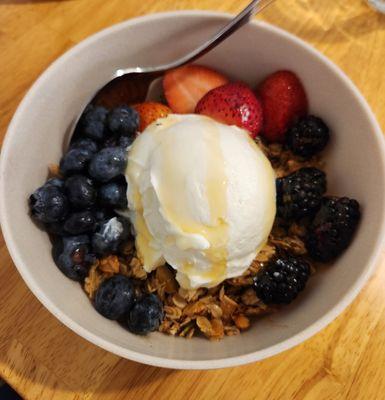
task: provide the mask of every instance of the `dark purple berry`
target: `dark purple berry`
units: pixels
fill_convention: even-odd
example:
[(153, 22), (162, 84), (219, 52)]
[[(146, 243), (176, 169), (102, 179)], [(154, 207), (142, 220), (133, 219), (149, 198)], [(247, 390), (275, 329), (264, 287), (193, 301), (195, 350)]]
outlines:
[(139, 126), (139, 115), (136, 110), (126, 105), (122, 105), (111, 110), (108, 115), (108, 126), (109, 130), (112, 134), (116, 134), (122, 136), (134, 136)]
[(80, 130), (84, 135), (98, 142), (103, 141), (106, 135), (106, 124), (108, 112), (106, 108), (98, 106), (93, 106), (91, 105), (86, 108), (79, 122)]
[(271, 261), (261, 270), (258, 273), (254, 279), (254, 288), (259, 299), (266, 304), (290, 304), (304, 288), (310, 276), (310, 267), (308, 263), (302, 259), (290, 256), (285, 257), (280, 257)]
[(48, 179), (46, 183), (45, 182), (45, 186), (54, 186), (61, 190), (62, 190), (64, 189), (64, 185), (65, 181), (64, 180), (60, 178), (55, 177), (53, 178)]
[(125, 182), (121, 183), (117, 182), (111, 182), (100, 186), (98, 195), (100, 204), (105, 207), (118, 208), (127, 208), (127, 197), (126, 192), (127, 190), (127, 186)]
[(59, 269), (69, 278), (78, 281), (83, 281), (86, 276), (87, 276), (90, 265), (95, 261), (95, 257), (90, 251), (89, 239), (87, 235), (81, 235), (79, 236), (70, 236), (57, 239), (53, 246), (53, 250), (52, 251), (54, 260)]
[(65, 189), (69, 200), (73, 207), (79, 209), (83, 209), (88, 208), (94, 205), (96, 201), (96, 190), (94, 186), (93, 181), (89, 178), (85, 176), (81, 175), (73, 175), (66, 180), (65, 185)]
[(54, 185), (48, 184), (49, 185), (44, 185), (36, 190), (29, 198), (29, 205), (32, 216), (38, 220), (45, 223), (49, 223), (61, 221), (66, 217), (69, 209), (67, 198), (61, 189)]
[(87, 150), (92, 153), (96, 153), (98, 150), (98, 146), (96, 142), (89, 138), (81, 138), (83, 139), (79, 139), (70, 144), (70, 149), (82, 149)]
[(158, 297), (153, 294), (148, 294), (143, 297), (137, 301), (131, 310), (128, 317), (127, 322), (127, 326), (129, 330), (133, 333), (143, 335), (158, 329), (163, 319), (163, 307), (161, 302)]
[(64, 230), (70, 234), (77, 235), (89, 232), (94, 232), (96, 225), (96, 219), (92, 211), (87, 210), (73, 213), (69, 215), (64, 224)]
[(65, 176), (69, 175), (83, 172), (86, 168), (94, 153), (87, 149), (81, 148), (75, 148), (69, 150), (62, 158), (60, 162), (59, 169), (60, 167), (60, 173)]
[(118, 145), (121, 147), (125, 148), (125, 149), (129, 147), (133, 142), (135, 140), (135, 136), (133, 135), (129, 136), (122, 136), (120, 137)]
[(116, 253), (118, 250), (121, 244), (125, 242), (128, 238), (130, 233), (130, 227), (128, 222), (125, 218), (118, 216), (119, 217), (114, 217), (106, 221), (99, 223), (96, 231), (92, 237), (92, 242), (93, 250), (96, 254), (103, 255), (110, 253)]
[(306, 239), (306, 245), (309, 255), (314, 259), (318, 261), (325, 262), (331, 261), (340, 255), (350, 244), (360, 219), (360, 207), (358, 201), (344, 197), (340, 198), (334, 197), (327, 197), (323, 199), (322, 205), (315, 217), (308, 231)]
[(324, 172), (315, 168), (302, 168), (297, 171), (285, 177), (276, 179), (277, 199), (277, 211), (279, 216), (286, 220), (294, 219), (294, 220), (313, 215), (321, 205), (322, 197), (326, 190), (326, 176)]
[(124, 173), (126, 167), (127, 159), (127, 154), (126, 150), (121, 147), (110, 147), (103, 149), (95, 155), (91, 160), (88, 171), (91, 176), (98, 181), (103, 182), (107, 182), (116, 177)]
[(134, 304), (135, 294), (134, 287), (130, 279), (123, 275), (118, 274), (103, 281), (96, 292), (94, 303), (95, 308), (100, 314), (109, 319), (114, 320), (119, 319), (128, 313)]
[(330, 135), (328, 127), (322, 119), (311, 115), (302, 118), (287, 131), (286, 136), (286, 141), (287, 145), (292, 152), (297, 155), (305, 158), (309, 158), (323, 150), (326, 146), (329, 140)]

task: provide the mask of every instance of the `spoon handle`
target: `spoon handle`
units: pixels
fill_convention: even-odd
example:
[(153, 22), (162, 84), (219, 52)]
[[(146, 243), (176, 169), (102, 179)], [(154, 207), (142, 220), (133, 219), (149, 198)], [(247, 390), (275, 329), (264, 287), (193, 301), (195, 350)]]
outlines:
[(191, 62), (199, 58), (217, 46), (244, 25), (255, 15), (261, 11), (275, 0), (254, 0), (249, 3), (249, 5), (245, 8), (227, 24), (222, 28), (210, 39), (188, 54), (177, 60), (169, 64), (166, 68), (176, 68)]

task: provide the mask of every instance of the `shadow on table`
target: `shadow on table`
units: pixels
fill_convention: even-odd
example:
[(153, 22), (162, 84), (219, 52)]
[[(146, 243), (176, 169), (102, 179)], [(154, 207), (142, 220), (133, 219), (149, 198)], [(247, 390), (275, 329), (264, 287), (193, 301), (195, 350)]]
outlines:
[(333, 2), (314, 0), (297, 0), (290, 1), (287, 7), (272, 6), (263, 13), (263, 19), (268, 22), (273, 24), (277, 24), (282, 28), (291, 31), (297, 24), (296, 18), (300, 15), (306, 15), (308, 21), (299, 21), (301, 28), (298, 32), (298, 35), (308, 40), (316, 42), (343, 42), (348, 40), (353, 41), (358, 40), (363, 36), (372, 32), (385, 29), (385, 15), (375, 11), (366, 4), (364, 0), (353, 0), (348, 2), (345, 0), (337, 0)]

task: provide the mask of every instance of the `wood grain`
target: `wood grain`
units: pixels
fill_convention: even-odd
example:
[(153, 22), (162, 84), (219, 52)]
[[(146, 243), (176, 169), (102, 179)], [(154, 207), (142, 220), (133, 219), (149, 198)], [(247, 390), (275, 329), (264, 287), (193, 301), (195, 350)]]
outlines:
[[(242, 367), (211, 371), (176, 371), (145, 366), (121, 359), (90, 344), (67, 329), (45, 310), (29, 291), (16, 271), (0, 235), (0, 374), (27, 399), (159, 399), (280, 399), (385, 399), (385, 376), (383, 369), (385, 358), (385, 272), (381, 267), (353, 304), (330, 326), (300, 346), (265, 361)], [(178, 9), (207, 9), (235, 12), (247, 1), (229, 0), (162, 0), (154, 1), (132, 0), (0, 0), (0, 136), (4, 136), (6, 128), (19, 102), (34, 80), (52, 61), (69, 48), (96, 31), (125, 19), (153, 12)], [(362, 0), (280, 0), (260, 17), (293, 33), (311, 43), (344, 69), (367, 98), (383, 127), (385, 127), (385, 16), (375, 13)]]

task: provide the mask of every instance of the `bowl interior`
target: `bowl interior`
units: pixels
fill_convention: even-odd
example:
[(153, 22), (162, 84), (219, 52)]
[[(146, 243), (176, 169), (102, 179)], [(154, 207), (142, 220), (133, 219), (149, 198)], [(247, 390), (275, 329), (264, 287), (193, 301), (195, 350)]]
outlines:
[(312, 112), (321, 116), (331, 125), (333, 137), (326, 154), (330, 194), (354, 196), (361, 202), (363, 210), (362, 222), (353, 244), (337, 262), (316, 275), (299, 301), (281, 312), (263, 319), (242, 335), (215, 342), (200, 339), (186, 340), (157, 333), (145, 337), (135, 336), (97, 314), (78, 284), (71, 281), (59, 272), (52, 260), (47, 235), (36, 227), (28, 216), (26, 199), (31, 192), (45, 180), (49, 163), (57, 163), (61, 155), (65, 133), (85, 102), (102, 83), (119, 67), (157, 64), (172, 60), (199, 44), (223, 24), (227, 16), (210, 13), (186, 12), (146, 17), (115, 26), (92, 37), (65, 54), (46, 71), (33, 87), (19, 108), (9, 129), (2, 156), (0, 201), (4, 234), (16, 265), (33, 292), (61, 321), (89, 340), (122, 356), (146, 363), (177, 368), (204, 368), (228, 366), (264, 358), (304, 340), (329, 322), (352, 300), (371, 272), (383, 233), (384, 211), (384, 193), (378, 189), (384, 187), (384, 163), (381, 133), (367, 106), (351, 83), (329, 62), (314, 51), (288, 34), (264, 24), (251, 23), (199, 62), (226, 72), (232, 77), (256, 85), (266, 74), (279, 69), (289, 69), (295, 71), (303, 81), (309, 96)]

